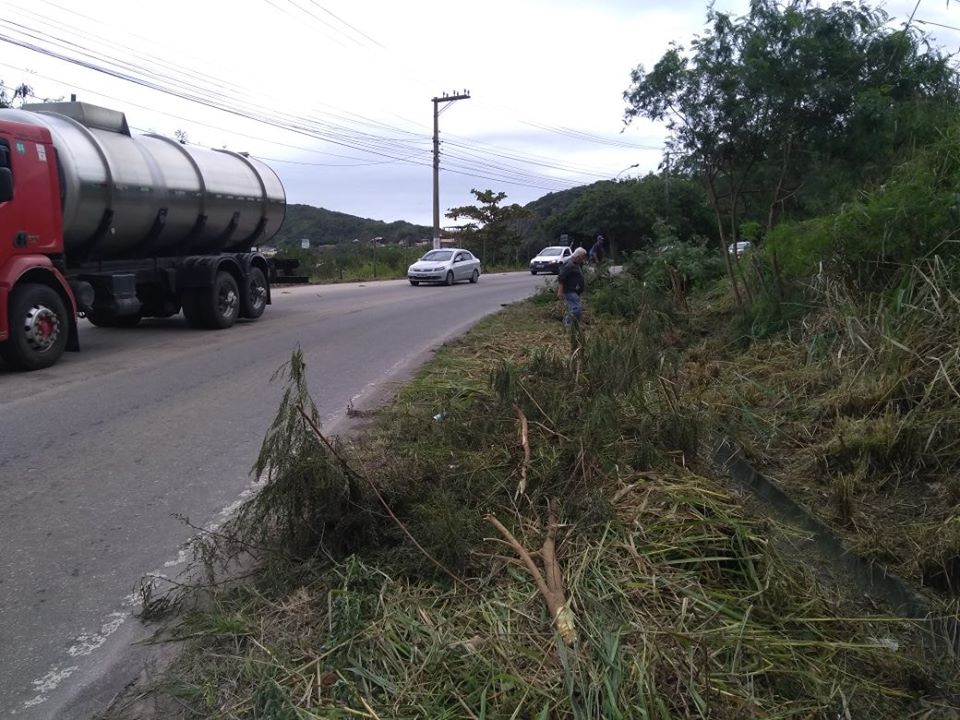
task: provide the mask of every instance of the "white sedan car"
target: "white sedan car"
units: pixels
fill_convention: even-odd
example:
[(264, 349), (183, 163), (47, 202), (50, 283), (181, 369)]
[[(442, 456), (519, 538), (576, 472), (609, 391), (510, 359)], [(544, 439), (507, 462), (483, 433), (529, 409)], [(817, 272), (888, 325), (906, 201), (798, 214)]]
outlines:
[(558, 275), (560, 269), (567, 260), (571, 257), (573, 252), (570, 247), (562, 246), (550, 246), (543, 249), (533, 258), (529, 261), (529, 269), (531, 274), (535, 275), (539, 272), (551, 272)]
[(454, 248), (445, 248), (427, 252), (423, 257), (408, 268), (408, 278), (411, 284), (417, 287), (421, 282), (442, 283), (452, 286), (456, 281), (467, 280), (471, 283), (477, 283), (481, 272), (481, 263), (469, 250)]

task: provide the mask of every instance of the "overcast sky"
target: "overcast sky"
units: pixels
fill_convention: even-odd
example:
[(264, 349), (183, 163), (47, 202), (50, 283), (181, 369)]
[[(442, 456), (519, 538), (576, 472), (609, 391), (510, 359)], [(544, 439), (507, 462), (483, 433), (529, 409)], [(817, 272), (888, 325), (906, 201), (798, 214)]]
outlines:
[[(472, 203), (471, 188), (505, 191), (509, 202), (527, 203), (549, 192), (606, 179), (654, 172), (662, 159), (663, 129), (641, 121), (623, 129), (623, 94), (635, 65), (653, 66), (673, 40), (685, 45), (703, 29), (708, 4), (703, 0), (491, 0), (480, 2), (417, 0), (170, 0), (152, 5), (127, 0), (0, 0), (0, 78), (9, 87), (25, 81), (39, 97), (57, 98), (69, 96), (124, 111), (132, 129), (170, 135), (182, 129), (193, 144), (250, 152), (273, 166), (284, 183), (289, 200), (376, 219), (432, 224), (432, 97), (468, 90), (472, 98), (447, 104), (440, 116), (442, 150), (440, 210)], [(960, 4), (955, 0), (892, 0), (883, 5), (897, 28), (912, 14), (947, 52), (957, 52), (960, 33), (931, 24), (960, 26)], [(715, 8), (739, 14), (748, 8), (748, 0), (718, 0)]]

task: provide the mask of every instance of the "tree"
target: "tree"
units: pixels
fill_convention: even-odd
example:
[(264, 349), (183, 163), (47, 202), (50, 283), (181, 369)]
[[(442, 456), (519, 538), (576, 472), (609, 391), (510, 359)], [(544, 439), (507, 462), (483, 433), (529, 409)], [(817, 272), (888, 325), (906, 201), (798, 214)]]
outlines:
[[(852, 157), (876, 156), (875, 140), (896, 131), (900, 118), (918, 119), (916, 104), (956, 107), (956, 77), (943, 56), (924, 49), (925, 36), (913, 30), (892, 31), (884, 27), (888, 17), (881, 11), (850, 2), (815, 8), (810, 0), (752, 0), (748, 15), (736, 19), (711, 9), (708, 14), (708, 32), (692, 42), (689, 56), (681, 46), (672, 46), (648, 74), (641, 65), (632, 72), (632, 85), (624, 94), (626, 123), (639, 116), (666, 121), (669, 132), (668, 150), (678, 163), (701, 179), (708, 192), (723, 247), (736, 240), (741, 220), (761, 217), (768, 231), (783, 217), (789, 205), (799, 206), (814, 180), (831, 177)], [(888, 171), (905, 137), (900, 130), (900, 138), (882, 143), (880, 163)], [(729, 254), (726, 265), (738, 301), (741, 293)]]
[(609, 244), (607, 249), (611, 257), (615, 256), (618, 246), (633, 249), (640, 244), (642, 236), (640, 209), (633, 184), (602, 181), (589, 187), (558, 220), (563, 223), (563, 232), (574, 235), (588, 246), (591, 240), (598, 234), (603, 234)]
[(489, 190), (482, 191), (470, 189), (478, 204), (451, 208), (445, 213), (445, 217), (455, 220), (467, 218), (471, 221), (461, 229), (465, 244), (480, 248), (481, 261), (486, 264), (489, 256), (492, 262), (508, 260), (511, 252), (517, 250), (521, 241), (520, 223), (533, 216), (531, 212), (517, 204), (502, 207), (500, 203), (507, 197), (506, 193)]
[(558, 235), (565, 234), (588, 246), (597, 233), (603, 233), (610, 243), (609, 251), (617, 250), (621, 254), (643, 249), (653, 241), (657, 222), (665, 222), (675, 229), (677, 236), (686, 242), (694, 237), (711, 237), (714, 233), (709, 207), (702, 189), (691, 179), (676, 174), (668, 178), (657, 175), (649, 174), (639, 180), (601, 181), (588, 186), (574, 196), (564, 209), (553, 208), (553, 212), (542, 220), (542, 239), (555, 243)]

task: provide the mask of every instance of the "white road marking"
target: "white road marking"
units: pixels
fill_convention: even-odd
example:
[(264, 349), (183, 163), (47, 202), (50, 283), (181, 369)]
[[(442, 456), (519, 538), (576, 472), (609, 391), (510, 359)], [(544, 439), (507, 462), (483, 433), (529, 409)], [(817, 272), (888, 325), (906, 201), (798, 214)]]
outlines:
[[(72, 658), (90, 656), (106, 642), (123, 624), (131, 616), (131, 612), (110, 612), (102, 623), (99, 633), (88, 633), (83, 630), (72, 640), (66, 654)], [(21, 710), (25, 710), (45, 702), (49, 699), (49, 694), (55, 690), (80, 667), (76, 665), (66, 666), (57, 662), (41, 677), (30, 682), (37, 695), (23, 703)], [(235, 501), (224, 507), (203, 530), (207, 532), (214, 532), (247, 500), (257, 492), (262, 485), (261, 481), (255, 480), (242, 492)], [(166, 561), (163, 565), (164, 569), (186, 564), (191, 556), (191, 539), (179, 549), (176, 558)], [(123, 597), (122, 607), (136, 608), (142, 604), (142, 598), (138, 591)], [(321, 421), (321, 428), (333, 425), (343, 412), (339, 411)], [(371, 392), (379, 382), (370, 383), (352, 399), (357, 400)], [(143, 576), (147, 578), (167, 579), (168, 575), (159, 569)], [(388, 373), (388, 377), (406, 362), (406, 358), (394, 364)], [(18, 715), (18, 709), (12, 709), (10, 715)]]

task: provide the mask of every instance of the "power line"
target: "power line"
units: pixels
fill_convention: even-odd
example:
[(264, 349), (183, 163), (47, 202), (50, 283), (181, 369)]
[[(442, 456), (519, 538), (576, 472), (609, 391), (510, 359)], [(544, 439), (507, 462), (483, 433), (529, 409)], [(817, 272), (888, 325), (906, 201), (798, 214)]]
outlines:
[[(347, 113), (350, 115), (360, 119), (374, 126), (385, 128), (395, 132), (401, 132), (413, 135), (407, 131), (402, 131), (394, 127), (389, 126), (379, 121), (374, 121), (354, 113)], [(509, 159), (521, 162), (528, 162), (528, 155), (523, 153), (514, 153)], [(177, 66), (169, 64), (158, 58), (154, 58), (151, 64), (158, 64), (170, 68), (175, 71), (178, 71)], [(575, 174), (584, 172), (583, 169), (571, 165), (566, 167), (561, 168), (563, 171)], [(601, 177), (606, 177), (610, 172), (605, 170), (598, 173), (590, 173)], [(587, 135), (578, 131), (572, 131), (568, 129), (564, 129), (573, 135), (578, 136)], [(111, 43), (130, 52), (135, 52), (130, 49), (116, 43)], [(622, 144), (623, 146), (635, 148), (640, 146), (634, 146), (630, 144)], [(335, 114), (334, 117), (340, 117), (341, 119), (348, 120), (341, 114), (339, 115)], [(278, 7), (269, 0), (265, 1), (273, 7)], [(55, 7), (59, 7), (55, 3), (51, 3), (47, 0), (47, 2)], [(145, 71), (146, 69), (138, 66), (139, 71)], [(560, 166), (554, 162), (552, 166), (560, 168)], [(87, 16), (83, 16), (82, 14), (74, 13), (74, 14), (91, 19)], [(196, 75), (191, 71), (187, 70), (186, 72)], [(241, 90), (234, 85), (235, 90)], [(46, 19), (40, 16), (42, 20), (46, 21)], [(506, 160), (507, 156), (502, 155)], [(35, 13), (33, 17), (38, 17)], [(154, 77), (157, 77), (154, 72)], [(589, 173), (592, 171), (585, 171)]]
[[(104, 58), (114, 67), (104, 67), (86, 48), (32, 29), (20, 23), (6, 21), (7, 25), (38, 42), (52, 42), (64, 46), (61, 52), (15, 37), (1, 36), (6, 41), (48, 56), (145, 87), (241, 117), (383, 157), (396, 162), (410, 162), (409, 142), (425, 143), (425, 138), (367, 118), (361, 120), (367, 125), (402, 133), (406, 139), (371, 134), (308, 117), (299, 117), (277, 112), (255, 114), (239, 110), (238, 106), (248, 107), (246, 103), (226, 93), (212, 89), (202, 96), (196, 92), (197, 82), (192, 79), (185, 85), (175, 78), (165, 77), (150, 68), (108, 56)], [(510, 166), (487, 164), (487, 173), (477, 176), (492, 179), (488, 173), (502, 173), (515, 182), (521, 172)], [(534, 187), (558, 183), (577, 184), (572, 181), (568, 181), (525, 173), (523, 176), (538, 183)], [(564, 172), (583, 173), (579, 168), (554, 164), (553, 168)], [(500, 153), (504, 159), (530, 162), (524, 158)], [(168, 62), (161, 65), (179, 74), (182, 70)], [(229, 90), (229, 83), (219, 83), (218, 87)], [(172, 78), (175, 87), (168, 85)], [(363, 118), (351, 112), (352, 117)], [(465, 170), (471, 169), (468, 163)]]

